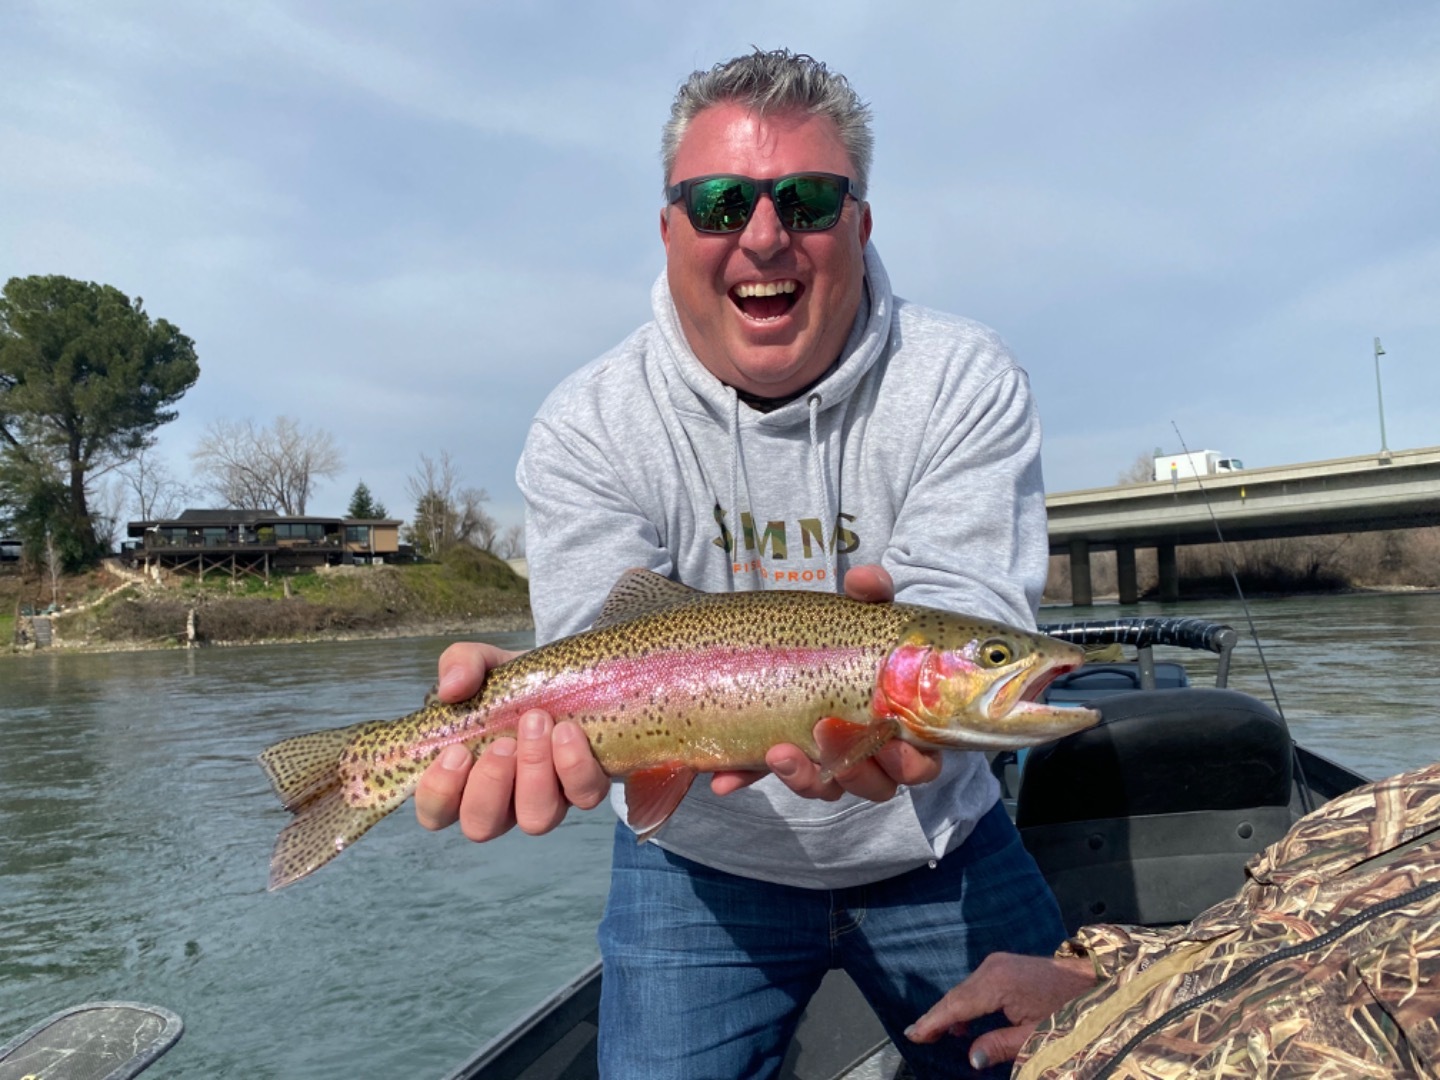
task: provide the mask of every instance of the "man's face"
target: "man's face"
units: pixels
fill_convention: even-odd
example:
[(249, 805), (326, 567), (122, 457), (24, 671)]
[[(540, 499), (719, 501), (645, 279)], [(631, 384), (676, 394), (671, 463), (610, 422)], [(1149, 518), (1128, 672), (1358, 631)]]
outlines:
[[(681, 201), (661, 210), (661, 235), (666, 248), (668, 281), (686, 339), (704, 366), (725, 383), (760, 397), (780, 397), (796, 392), (819, 377), (835, 361), (849, 334), (862, 295), (864, 246), (872, 230), (869, 207), (847, 197), (839, 223), (827, 231), (789, 233), (783, 228), (769, 196), (761, 196), (744, 230), (721, 235), (696, 232)], [(679, 145), (669, 184), (707, 174), (730, 173), (761, 179), (811, 171), (854, 177), (853, 168), (833, 120), (803, 113), (760, 116), (739, 105), (721, 103), (697, 114)], [(781, 285), (775, 297), (741, 297), (744, 286)]]

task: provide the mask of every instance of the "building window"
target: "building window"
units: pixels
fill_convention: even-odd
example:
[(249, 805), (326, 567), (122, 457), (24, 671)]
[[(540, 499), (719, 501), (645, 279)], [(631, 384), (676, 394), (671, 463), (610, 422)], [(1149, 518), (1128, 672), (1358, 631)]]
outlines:
[(276, 538), (282, 540), (307, 540), (318, 543), (324, 541), (324, 526), (319, 523), (309, 523), (279, 522), (274, 526)]

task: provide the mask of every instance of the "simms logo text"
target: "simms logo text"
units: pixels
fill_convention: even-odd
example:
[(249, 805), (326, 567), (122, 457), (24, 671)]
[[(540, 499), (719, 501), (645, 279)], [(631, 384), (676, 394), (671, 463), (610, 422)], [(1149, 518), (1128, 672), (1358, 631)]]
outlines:
[[(845, 526), (855, 521), (853, 514), (838, 513), (834, 529), (827, 541), (821, 520), (817, 518), (802, 518), (793, 523), (794, 533), (787, 529), (787, 522), (773, 520), (765, 523), (763, 530), (758, 529), (751, 513), (742, 511), (740, 518), (743, 550), (737, 551), (734, 537), (725, 520), (726, 513), (717, 503), (713, 514), (722, 534), (712, 541), (735, 560), (733, 568), (735, 573), (745, 573), (757, 568), (765, 574), (763, 560), (781, 561), (790, 558), (790, 537), (798, 533), (801, 560), (809, 560), (830, 549), (842, 555), (854, 551), (859, 545), (859, 536)], [(776, 569), (769, 575), (779, 579), (799, 580), (802, 573), (808, 575), (809, 571), (781, 571)]]

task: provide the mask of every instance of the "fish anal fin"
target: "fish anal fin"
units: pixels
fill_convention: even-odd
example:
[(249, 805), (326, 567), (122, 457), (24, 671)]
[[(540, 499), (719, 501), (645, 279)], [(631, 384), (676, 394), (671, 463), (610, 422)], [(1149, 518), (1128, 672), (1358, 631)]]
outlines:
[(345, 800), (338, 786), (310, 801), (279, 834), (272, 854), (268, 887), (271, 891), (281, 888), (313, 872), (334, 858), (363, 835), (389, 812), (394, 806), (351, 807)]
[(644, 568), (630, 568), (623, 573), (609, 593), (592, 625), (592, 630), (629, 621), (641, 616), (671, 609), (694, 600), (700, 591)]
[(626, 809), (629, 825), (636, 831), (638, 842), (649, 840), (673, 813), (688, 791), (697, 774), (695, 768), (676, 762), (654, 766), (631, 773), (624, 780)]
[(899, 730), (897, 722), (888, 716), (866, 724), (834, 717), (825, 717), (818, 722), (814, 730), (822, 766), (821, 779), (828, 781), (838, 773), (845, 772), (874, 754), (878, 749), (897, 735)]

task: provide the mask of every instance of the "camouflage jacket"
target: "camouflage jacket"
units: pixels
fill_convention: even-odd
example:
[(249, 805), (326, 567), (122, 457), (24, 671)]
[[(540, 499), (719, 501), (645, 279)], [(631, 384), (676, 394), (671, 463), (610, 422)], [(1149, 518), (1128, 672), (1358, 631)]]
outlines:
[(1210, 1077), (1338, 1078), (1440, 1075), (1440, 763), (1357, 788), (1300, 819), (1285, 837), (1252, 859), (1243, 889), (1182, 927), (1162, 932), (1119, 926), (1085, 926), (1059, 953), (1091, 957), (1102, 983), (1044, 1021), (1022, 1049), (1014, 1075), (1025, 1080)]

